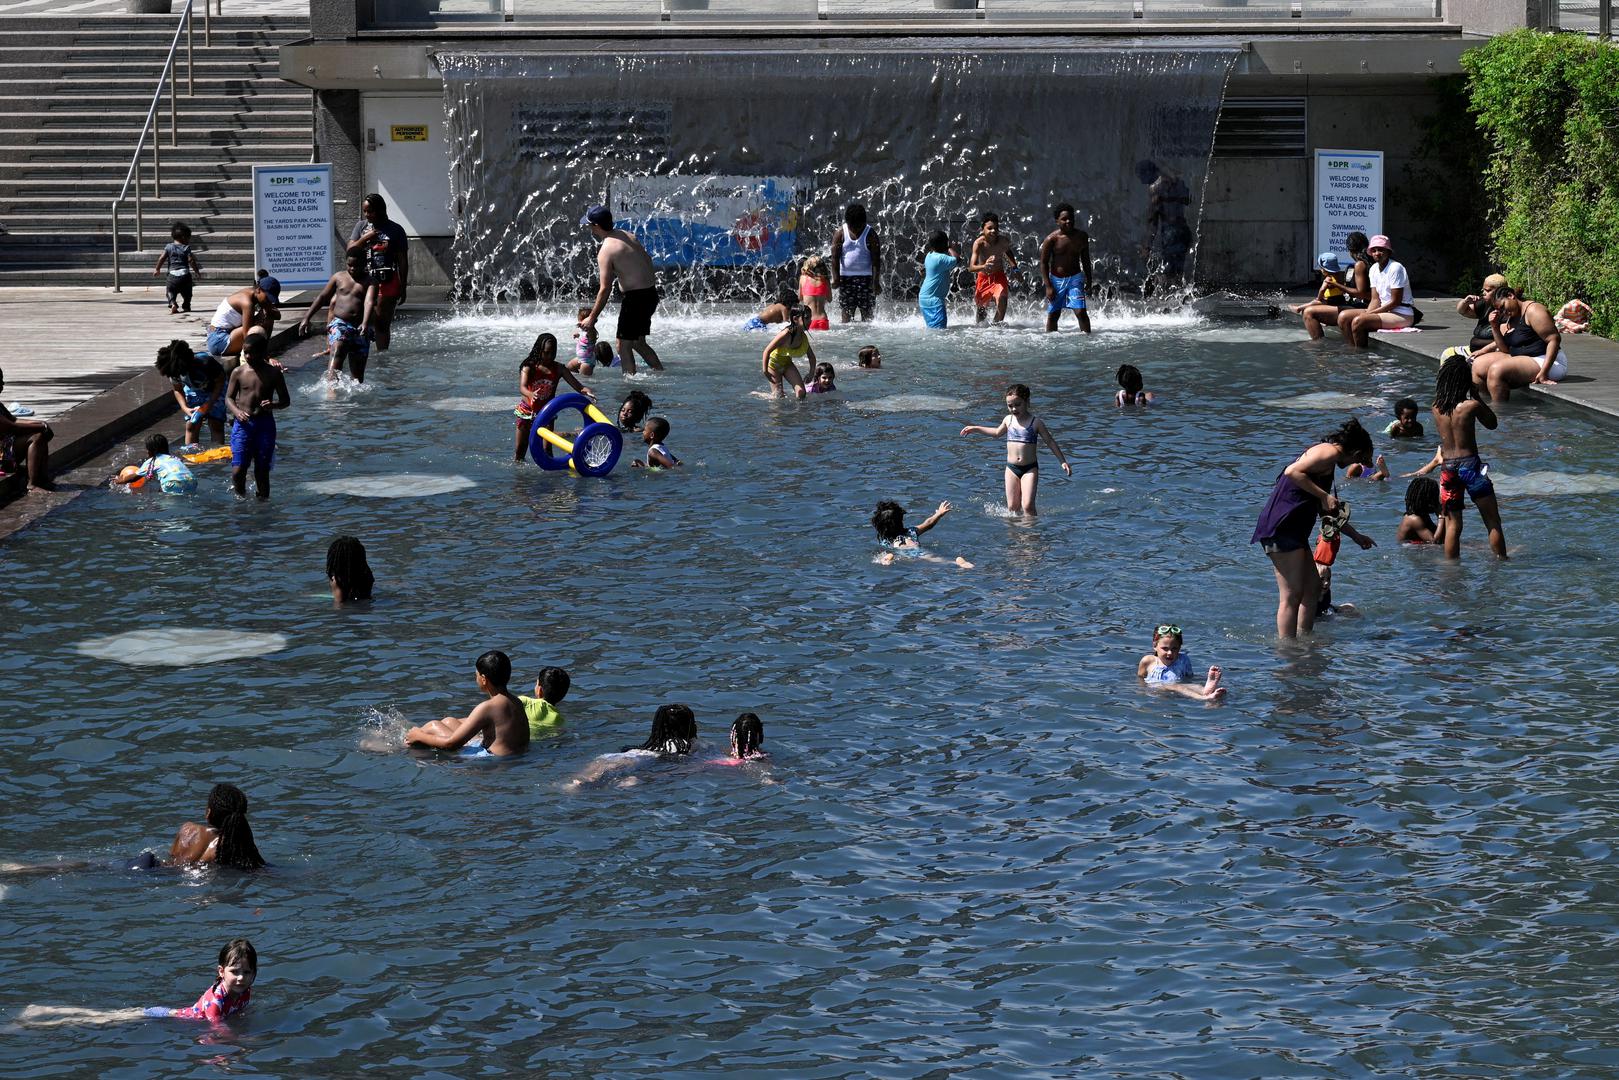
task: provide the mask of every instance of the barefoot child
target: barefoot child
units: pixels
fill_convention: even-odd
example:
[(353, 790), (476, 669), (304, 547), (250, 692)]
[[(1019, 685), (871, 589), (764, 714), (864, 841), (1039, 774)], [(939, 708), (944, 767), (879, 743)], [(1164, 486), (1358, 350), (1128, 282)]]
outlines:
[(563, 725), (563, 717), (557, 706), (566, 696), (571, 686), (571, 679), (568, 672), (560, 667), (549, 666), (542, 669), (536, 679), (533, 697), (519, 695), (518, 699), (524, 709), (531, 740), (557, 734)]
[(1195, 679), (1194, 668), (1190, 657), (1182, 651), (1183, 639), (1181, 627), (1170, 624), (1156, 626), (1153, 635), (1153, 651), (1141, 658), (1138, 664), (1138, 679), (1150, 686), (1166, 689), (1194, 699), (1205, 700), (1219, 698), (1225, 694), (1226, 688), (1221, 685), (1222, 673), (1218, 666), (1212, 666), (1208, 669), (1205, 683), (1200, 687), (1188, 684)]
[(648, 447), (645, 461), (637, 460), (631, 462), (632, 466), (655, 468), (672, 468), (682, 464), (664, 444), (670, 430), (670, 424), (665, 417), (653, 417), (646, 420), (642, 433), (644, 444)]
[(1047, 301), (1046, 332), (1057, 331), (1062, 311), (1073, 310), (1079, 327), (1086, 334), (1092, 333), (1087, 307), (1087, 296), (1090, 284), (1094, 279), (1087, 233), (1074, 227), (1075, 214), (1072, 205), (1063, 202), (1054, 209), (1057, 228), (1044, 239), (1040, 252), (1040, 269)]
[[(578, 329), (574, 332), (575, 357), (568, 362), (567, 369), (586, 376), (592, 375), (596, 366), (611, 367), (617, 360), (610, 343), (599, 341), (596, 326), (592, 324)], [(578, 321), (583, 322), (590, 312), (590, 308), (579, 308)]]
[(308, 334), (310, 321), (319, 309), (330, 304), (326, 329), (329, 357), (326, 379), (334, 380), (346, 361), (356, 382), (363, 382), (371, 345), (371, 326), (379, 300), (379, 289), (367, 275), (365, 254), (357, 252), (348, 256), (346, 269), (333, 274), (312, 303), (297, 327), (300, 336)]
[(858, 355), (858, 367), (866, 369), (880, 369), (882, 365), (882, 357), (880, 349), (874, 345), (867, 345), (860, 349)]
[(520, 363), (519, 380), (520, 399), (514, 409), (516, 429), (514, 461), (521, 462), (527, 453), (535, 415), (555, 396), (559, 381), (565, 381), (577, 391), (589, 397), (591, 393), (572, 372), (556, 363), (557, 338), (549, 333), (542, 333), (537, 338), (530, 352)]
[(1317, 605), (1317, 618), (1328, 615), (1337, 610), (1331, 599), (1332, 567), (1341, 548), (1341, 537), (1347, 536), (1363, 550), (1376, 546), (1374, 541), (1349, 525), (1350, 509), (1349, 504), (1339, 501), (1332, 513), (1322, 516), (1319, 535), (1313, 554), (1317, 574), (1320, 580), (1320, 589)]
[(248, 1005), (257, 971), (256, 950), (246, 939), (237, 938), (227, 943), (219, 952), (215, 981), (192, 1006), (181, 1008), (161, 1007), (106, 1009), (41, 1006), (29, 1006), (18, 1015), (18, 1022), (29, 1025), (96, 1024), (130, 1022), (147, 1018), (167, 1018), (208, 1021), (215, 1024), (242, 1012)]
[(924, 268), (924, 279), (919, 291), (918, 306), (925, 325), (933, 329), (943, 329), (948, 327), (947, 303), (954, 271), (960, 262), (959, 253), (943, 231), (935, 231), (928, 239), (918, 257)]
[(251, 332), (244, 336), (242, 348), (243, 363), (231, 373), (226, 392), (227, 409), (236, 421), (230, 437), (232, 456), (232, 488), (239, 497), (245, 497), (247, 470), (253, 468), (257, 498), (267, 500), (270, 496), (270, 473), (273, 463), (277, 432), (274, 411), (291, 405), (283, 371), (267, 363), (268, 335), (262, 332)]
[(227, 378), (223, 365), (211, 355), (198, 353), (184, 340), (176, 339), (158, 351), (155, 365), (159, 372), (171, 380), (174, 396), (185, 418), (184, 442), (187, 446), (198, 444), (202, 424), (207, 421), (216, 445), (224, 444), (224, 421), (227, 414), (224, 399)]
[(968, 271), (976, 274), (974, 294), (976, 322), (982, 324), (991, 305), (995, 310), (994, 323), (998, 324), (1004, 322), (1009, 294), (1008, 271), (1017, 272), (1017, 266), (1010, 239), (1000, 234), (998, 216), (993, 213), (985, 213), (982, 219), (980, 236), (975, 239), (970, 252)]
[(1396, 419), (1388, 424), (1384, 430), (1385, 435), (1397, 438), (1421, 438), (1425, 435), (1423, 425), (1417, 420), (1418, 404), (1410, 398), (1402, 398), (1396, 404)]
[(762, 356), (762, 370), (777, 397), (784, 396), (782, 382), (783, 376), (794, 386), (796, 397), (803, 398), (807, 392), (802, 376), (795, 363), (795, 359), (804, 358), (811, 366), (817, 361), (805, 328), (808, 322), (808, 309), (802, 306), (792, 308), (787, 328), (775, 335), (765, 347)]
[(1360, 463), (1351, 463), (1345, 470), (1345, 479), (1358, 479), (1370, 481), (1385, 481), (1389, 479), (1391, 474), (1384, 455), (1378, 454), (1375, 459), (1374, 465), (1370, 468)]
[(648, 737), (642, 744), (623, 747), (618, 753), (598, 756), (568, 782), (567, 787), (576, 789), (618, 777), (617, 786), (629, 786), (637, 782), (635, 777), (622, 775), (654, 760), (677, 761), (689, 754), (696, 743), (697, 731), (693, 710), (683, 704), (663, 704), (656, 710)]
[(829, 319), (827, 313), (827, 302), (831, 296), (830, 276), (825, 259), (820, 254), (811, 254), (804, 261), (799, 282), (799, 292), (803, 304), (809, 308), (811, 317), (807, 329), (814, 331), (829, 330)]
[(1144, 390), (1144, 381), (1141, 373), (1134, 365), (1124, 364), (1118, 369), (1116, 379), (1120, 389), (1115, 396), (1115, 404), (1119, 407), (1134, 405), (1151, 405), (1155, 399), (1155, 395)]
[(1438, 376), (1432, 413), (1441, 438), (1440, 509), (1444, 519), (1443, 545), (1446, 559), (1459, 559), (1465, 497), (1471, 497), (1487, 529), (1492, 550), (1502, 559), (1508, 557), (1497, 501), (1487, 468), (1478, 455), (1475, 422), (1482, 422), (1487, 429), (1495, 431), (1498, 421), (1492, 409), (1479, 398), (1467, 359), (1453, 355), (1444, 361)]
[(1396, 539), (1398, 543), (1430, 544), (1443, 543), (1444, 520), (1440, 514), (1440, 488), (1438, 482), (1426, 476), (1416, 476), (1408, 486), (1405, 497), (1405, 511), (1397, 529)]
[[(918, 526), (907, 529), (904, 524), (905, 510), (896, 502), (887, 499), (878, 504), (871, 521), (881, 543), (888, 549), (879, 556), (879, 563), (890, 566), (897, 555), (937, 562), (947, 561), (923, 551), (919, 541), (921, 535), (931, 530), (954, 507), (947, 501), (941, 502), (937, 510)], [(963, 569), (971, 569), (974, 565), (958, 555), (953, 562)]]
[(1043, 439), (1060, 464), (1065, 474), (1071, 476), (1072, 470), (1045, 423), (1030, 413), (1031, 390), (1025, 384), (1014, 384), (1007, 389), (1005, 398), (1008, 414), (998, 426), (969, 425), (961, 428), (961, 435), (980, 434), (1006, 438), (1005, 494), (1008, 511), (1033, 516), (1037, 515), (1036, 502), (1038, 482), (1037, 439)]
[(193, 494), (197, 489), (196, 479), (184, 462), (170, 454), (167, 438), (159, 433), (152, 433), (143, 443), (148, 457), (142, 464), (123, 467), (118, 474), (117, 482), (137, 488), (144, 485), (147, 480), (155, 476), (158, 480), (160, 489), (164, 494)]
[(837, 391), (835, 383), (835, 370), (832, 364), (825, 362), (815, 364), (813, 377), (807, 388), (807, 394), (822, 394), (833, 393)]
[[(0, 473), (10, 473), (20, 468), (26, 469), (29, 491), (55, 491), (49, 463), (49, 444), (54, 435), (53, 429), (43, 421), (16, 418), (4, 405), (0, 403)], [(4, 373), (0, 370), (0, 390), (4, 389)]]
[[(475, 664), (477, 686), (488, 698), (475, 707), (466, 719), (449, 717), (410, 729), (403, 737), (407, 745), (419, 745), (448, 750), (458, 750), (469, 756), (504, 756), (520, 754), (528, 748), (530, 734), (524, 705), (507, 688), (511, 673), (511, 661), (503, 652), (492, 650), (480, 655)], [(482, 736), (478, 746), (469, 745), (474, 738)]]

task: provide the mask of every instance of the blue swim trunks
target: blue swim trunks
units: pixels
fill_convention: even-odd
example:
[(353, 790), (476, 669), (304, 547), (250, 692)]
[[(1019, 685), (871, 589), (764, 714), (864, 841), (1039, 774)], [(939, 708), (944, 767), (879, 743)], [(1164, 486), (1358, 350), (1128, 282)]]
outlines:
[(933, 302), (925, 300), (919, 300), (919, 309), (926, 326), (933, 329), (946, 329), (949, 321), (945, 304)]
[[(207, 388), (199, 389), (187, 384), (181, 387), (188, 410), (194, 411), (209, 403), (210, 394)], [(210, 408), (203, 414), (202, 419), (223, 421), (226, 417), (223, 393), (218, 398), (214, 399)]]
[(1494, 497), (1493, 484), (1487, 474), (1487, 466), (1474, 454), (1443, 461), (1440, 475), (1440, 512), (1459, 514), (1464, 506), (1464, 494), (1471, 497), (1476, 505), (1479, 499)]
[(370, 339), (365, 335), (361, 334), (359, 328), (342, 319), (334, 317), (329, 319), (326, 330), (328, 346), (334, 357), (343, 346), (347, 345), (347, 354), (362, 359), (368, 358), (370, 350)]
[(206, 341), (208, 353), (218, 357), (226, 355), (232, 331), (210, 326)]
[(1083, 272), (1065, 277), (1052, 275), (1050, 279), (1056, 294), (1048, 303), (1048, 314), (1056, 314), (1065, 309), (1084, 311), (1087, 307), (1085, 288), (1085, 278)]
[(230, 442), (233, 468), (244, 468), (251, 464), (260, 464), (267, 470), (272, 467), (276, 441), (276, 426), (273, 413), (266, 412), (245, 420), (238, 419), (230, 434)]
[(753, 316), (743, 325), (742, 329), (746, 331), (757, 331), (769, 329), (767, 325), (758, 316)]

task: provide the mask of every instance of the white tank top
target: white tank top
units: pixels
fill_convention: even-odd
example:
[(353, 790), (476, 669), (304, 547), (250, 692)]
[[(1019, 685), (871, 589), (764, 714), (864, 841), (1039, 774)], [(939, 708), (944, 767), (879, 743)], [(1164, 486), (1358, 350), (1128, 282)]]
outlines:
[(227, 330), (233, 330), (242, 326), (242, 318), (240, 312), (231, 303), (229, 297), (221, 300), (219, 305), (212, 317), (210, 324), (211, 328)]
[(841, 250), (840, 270), (842, 274), (850, 276), (871, 276), (873, 271), (870, 249), (867, 243), (867, 238), (871, 226), (867, 225), (858, 238), (850, 240), (845, 229), (845, 237)]

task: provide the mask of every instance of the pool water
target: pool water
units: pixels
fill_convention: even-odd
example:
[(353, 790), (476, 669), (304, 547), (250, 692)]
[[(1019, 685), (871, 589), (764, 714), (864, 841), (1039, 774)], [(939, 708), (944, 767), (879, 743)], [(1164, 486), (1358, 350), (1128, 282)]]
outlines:
[[(761, 335), (741, 335), (731, 313), (661, 319), (654, 338), (669, 370), (632, 379), (670, 420), (678, 470), (618, 469), (595, 481), (510, 463), (518, 361), (541, 328), (569, 337), (560, 313), (406, 326), (364, 390), (325, 400), (314, 368), (295, 375), (268, 505), (232, 498), (224, 465), (202, 466), (194, 498), (95, 490), (0, 546), (11, 646), (0, 658), (0, 785), (8, 826), (0, 861), (113, 860), (167, 844), (219, 780), (243, 787), (268, 872), (0, 874), (0, 1017), (29, 1005), (187, 1005), (208, 985), (219, 944), (243, 934), (259, 948), (260, 977), (246, 1021), (215, 1033), (174, 1023), (7, 1031), (5, 1054), (16, 1076), (415, 1075), (1169, 1076), (1604, 1077), (1615, 1073), (1616, 661), (1610, 533), (1616, 506), (1610, 431), (1584, 415), (1526, 396), (1480, 439), (1501, 495), (1511, 562), (1494, 561), (1470, 508), (1459, 566), (1392, 541), (1406, 482), (1343, 485), (1357, 525), (1380, 543), (1339, 557), (1334, 598), (1356, 605), (1297, 646), (1273, 640), (1274, 574), (1248, 536), (1278, 470), (1352, 406), (1380, 430), (1398, 397), (1431, 395), (1432, 367), (1307, 342), (1280, 324), (1218, 325), (1180, 317), (1099, 318), (1094, 339), (1022, 328), (926, 334), (908, 320), (815, 335), (816, 353), (838, 364), (838, 396), (762, 400)], [(490, 647), (510, 653), (521, 693), (547, 663), (571, 670), (565, 731), (514, 762), (478, 763), (380, 749), (406, 723), (465, 713), (477, 699), (472, 660)], [(635, 787), (567, 791), (565, 780), (599, 753), (640, 741), (664, 701), (692, 706), (710, 759), (740, 710), (764, 717), (769, 767), (656, 766)], [(1067, 480), (1044, 449), (1038, 521), (1002, 512), (1001, 445), (957, 434), (963, 422), (997, 424), (1005, 385), (1021, 381), (1076, 467)], [(1221, 664), (1231, 693), (1219, 707), (1144, 690), (1133, 675), (1158, 622), (1180, 623), (1195, 665)], [(900, 500), (914, 525), (945, 498), (957, 509), (923, 539), (930, 552), (976, 563), (878, 562), (869, 514), (881, 498)], [(334, 611), (323, 574), (325, 545), (340, 532), (362, 537), (378, 580), (375, 603)], [(1128, 360), (1163, 401), (1148, 411), (1111, 408), (1114, 369)], [(1377, 438), (1397, 474), (1425, 463), (1434, 444)], [(616, 371), (588, 379), (612, 411), (625, 389)], [(854, 370), (857, 349), (879, 344), (883, 370)]]

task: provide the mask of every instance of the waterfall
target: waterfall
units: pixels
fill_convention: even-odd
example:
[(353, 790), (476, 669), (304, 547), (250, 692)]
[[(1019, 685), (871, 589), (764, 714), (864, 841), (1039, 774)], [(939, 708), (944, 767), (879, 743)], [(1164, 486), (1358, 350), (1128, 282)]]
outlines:
[[(455, 279), (459, 299), (474, 308), (511, 301), (588, 302), (595, 289), (595, 244), (578, 219), (591, 204), (605, 203), (654, 253), (664, 294), (675, 300), (756, 299), (797, 281), (793, 253), (825, 252), (849, 202), (861, 202), (884, 240), (883, 295), (914, 298), (920, 275), (914, 258), (927, 234), (942, 228), (966, 255), (983, 212), (996, 211), (1021, 263), (1034, 265), (1057, 203), (1073, 204), (1078, 227), (1089, 233), (1098, 281), (1132, 292), (1155, 274), (1191, 279), (1197, 221), (1214, 128), (1235, 48), (1173, 49), (1121, 42), (1117, 48), (1074, 49), (1054, 40), (912, 39), (876, 42), (783, 40), (770, 46), (670, 52), (664, 45), (619, 53), (441, 53), (450, 146)], [(1149, 225), (1151, 191), (1166, 208), (1165, 221)]]

